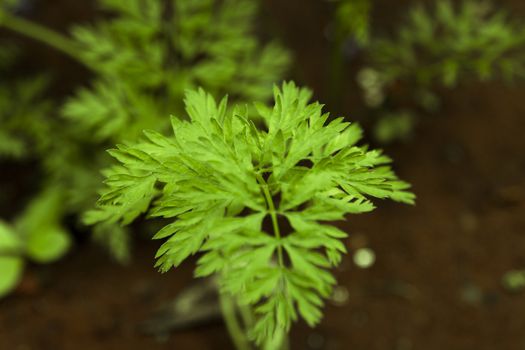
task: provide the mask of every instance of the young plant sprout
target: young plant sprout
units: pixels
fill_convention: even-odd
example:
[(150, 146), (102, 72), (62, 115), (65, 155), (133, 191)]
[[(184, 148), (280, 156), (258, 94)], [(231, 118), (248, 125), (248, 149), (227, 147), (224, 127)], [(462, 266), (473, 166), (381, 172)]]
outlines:
[[(284, 83), (281, 88), (274, 88), (274, 107), (270, 108), (260, 102), (255, 104), (258, 117), (265, 125), (259, 126), (249, 119), (246, 106), (229, 107), (226, 97), (217, 103), (211, 95), (202, 90), (187, 92), (185, 102), (188, 119), (171, 118), (174, 136), (167, 137), (153, 131), (145, 131), (145, 138), (140, 142), (120, 145), (109, 153), (120, 163), (107, 171), (107, 188), (101, 195), (98, 208), (88, 213), (87, 219), (90, 223), (107, 222), (127, 225), (142, 214), (173, 220), (153, 236), (165, 240), (158, 250), (156, 266), (163, 272), (178, 266), (190, 256), (198, 254), (199, 258), (195, 272), (196, 277), (214, 276), (218, 279), (223, 315), (237, 349), (251, 349), (253, 345), (265, 349), (282, 349), (287, 347), (287, 335), (293, 322), (302, 319), (312, 327), (321, 321), (324, 299), (329, 298), (336, 281), (330, 270), (339, 264), (346, 250), (343, 240), (348, 235), (328, 222), (345, 219), (345, 215), (369, 212), (375, 208), (370, 198), (387, 199), (412, 204), (415, 196), (408, 191), (409, 185), (399, 180), (388, 165), (392, 161), (380, 152), (357, 144), (361, 137), (361, 128), (340, 118), (330, 119), (320, 103), (309, 103), (310, 92), (291, 83)], [(236, 309), (240, 310), (242, 322), (237, 318)]]

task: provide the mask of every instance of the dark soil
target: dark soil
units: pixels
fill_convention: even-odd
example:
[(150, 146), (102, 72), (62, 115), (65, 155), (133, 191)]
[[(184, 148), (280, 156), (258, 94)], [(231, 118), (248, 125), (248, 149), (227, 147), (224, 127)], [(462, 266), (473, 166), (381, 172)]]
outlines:
[[(368, 246), (376, 252), (377, 260), (371, 269), (360, 270), (347, 257), (337, 275), (340, 284), (348, 293), (348, 300), (327, 305), (324, 321), (314, 330), (300, 324), (292, 332), (292, 349), (361, 350), (525, 350), (525, 292), (511, 294), (501, 287), (501, 278), (507, 271), (525, 267), (525, 85), (511, 86), (492, 83), (466, 85), (445, 94), (443, 108), (438, 116), (424, 120), (409, 143), (388, 147), (386, 152), (395, 158), (396, 170), (402, 178), (412, 183), (418, 197), (417, 206), (411, 207), (393, 203), (378, 203), (379, 208), (372, 213), (350, 218), (340, 226), (352, 234), (348, 242), (350, 248)], [(14, 350), (111, 349), (233, 349), (221, 323), (156, 338), (144, 335), (137, 328), (154, 308), (172, 297), (192, 280), (192, 265), (188, 264), (165, 275), (158, 274), (152, 267), (156, 244), (138, 239), (134, 249), (134, 260), (127, 268), (116, 265), (100, 250), (88, 244), (81, 244), (64, 260), (52, 266), (30, 268), (20, 292), (0, 302), (0, 349)], [(265, 10), (276, 30), (294, 50), (298, 61), (296, 78), (316, 89), (316, 94), (322, 98), (327, 91), (324, 76), (328, 47), (323, 32), (328, 14), (327, 4), (320, 1), (273, 1), (265, 1)], [(524, 18), (525, 8), (521, 0), (502, 2)], [(346, 104), (354, 100), (357, 92), (349, 88)], [(391, 2), (383, 1), (389, 14), (395, 11)], [(296, 6), (303, 3), (299, 14)]]

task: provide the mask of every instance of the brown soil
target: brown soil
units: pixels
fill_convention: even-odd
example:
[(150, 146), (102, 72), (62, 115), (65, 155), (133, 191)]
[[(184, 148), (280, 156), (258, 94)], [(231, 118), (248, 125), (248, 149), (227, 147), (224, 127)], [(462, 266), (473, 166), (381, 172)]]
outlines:
[[(525, 349), (525, 293), (510, 294), (501, 287), (501, 276), (510, 269), (525, 268), (525, 122), (524, 85), (506, 87), (496, 83), (464, 86), (446, 94), (441, 115), (424, 120), (410, 143), (388, 147), (387, 152), (396, 160), (396, 169), (401, 177), (412, 183), (418, 197), (417, 206), (413, 207), (390, 203), (378, 203), (379, 209), (369, 214), (349, 218), (342, 226), (351, 234), (349, 248), (365, 244), (376, 252), (377, 262), (371, 269), (359, 270), (347, 257), (337, 274), (340, 285), (348, 290), (348, 300), (341, 305), (327, 305), (324, 321), (314, 331), (301, 324), (292, 331), (292, 349), (363, 350), (514, 350)], [(32, 267), (19, 293), (0, 302), (0, 350), (123, 349), (233, 349), (221, 323), (176, 333), (162, 339), (142, 335), (137, 326), (154, 308), (174, 295), (192, 280), (192, 265), (188, 264), (165, 275), (159, 274), (152, 268), (155, 243), (139, 240), (134, 247), (134, 260), (130, 266), (122, 267), (111, 262), (104, 253), (88, 244), (81, 244), (64, 260), (52, 266)], [(321, 33), (327, 14), (326, 4), (314, 1), (273, 1), (265, 1), (265, 9), (285, 39), (294, 49), (298, 60), (299, 79), (315, 88), (318, 96), (326, 92), (322, 69), (326, 61), (327, 44)], [(504, 2), (525, 17), (525, 8), (520, 0)], [(291, 4), (303, 4), (300, 17)], [(354, 101), (356, 91), (348, 91), (347, 101)]]

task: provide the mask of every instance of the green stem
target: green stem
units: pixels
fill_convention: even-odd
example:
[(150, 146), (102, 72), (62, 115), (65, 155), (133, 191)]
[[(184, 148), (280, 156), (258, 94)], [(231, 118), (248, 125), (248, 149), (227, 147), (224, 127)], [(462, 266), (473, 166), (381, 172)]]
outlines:
[(0, 250), (0, 257), (5, 258), (19, 258), (23, 257), (23, 251), (22, 253), (20, 249), (9, 249), (5, 250)]
[(238, 304), (239, 311), (242, 318), (242, 319), (245, 329), (252, 329), (255, 323), (254, 315), (252, 309), (247, 305)]
[(262, 350), (289, 350), (289, 341), (287, 335), (287, 333), (281, 329), (277, 329), (273, 337), (263, 344)]
[(237, 318), (236, 313), (235, 303), (233, 298), (225, 293), (220, 293), (220, 301), (221, 309), (226, 326), (234, 344), (237, 350), (251, 350), (250, 344), (246, 336), (244, 331), (240, 325)]
[[(264, 179), (261, 175), (257, 173), (256, 175), (261, 186), (267, 203), (269, 213), (271, 217), (274, 234), (278, 241), (281, 241), (281, 236), (278, 222), (277, 218), (277, 214), (271, 193), (270, 193), (268, 185)], [(280, 267), (284, 267), (284, 261), (282, 247), (280, 243), (277, 247), (278, 261)]]
[(80, 63), (87, 65), (87, 63), (83, 60), (79, 54), (79, 50), (75, 42), (60, 34), (43, 26), (16, 16), (11, 15), (0, 8), (0, 26), (3, 26), (13, 31), (34, 39), (46, 44), (68, 55)]
[[(281, 235), (277, 217), (277, 212), (267, 183), (259, 173), (255, 173), (263, 191), (267, 204), (269, 213), (271, 217), (274, 234), (279, 242), (281, 239)], [(272, 338), (265, 342), (262, 347), (263, 350), (289, 350), (289, 344), (286, 332), (278, 328)], [(279, 267), (284, 268), (283, 248), (281, 244), (277, 244), (277, 250)]]

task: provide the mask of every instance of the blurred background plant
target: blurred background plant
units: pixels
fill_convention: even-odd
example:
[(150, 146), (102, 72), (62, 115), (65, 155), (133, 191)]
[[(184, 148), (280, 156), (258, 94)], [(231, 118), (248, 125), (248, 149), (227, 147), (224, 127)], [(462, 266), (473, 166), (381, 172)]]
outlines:
[[(169, 124), (169, 115), (181, 115), (184, 90), (200, 86), (217, 95), (229, 94), (233, 101), (269, 100), (273, 83), (281, 80), (291, 59), (288, 52), (274, 42), (264, 43), (256, 36), (254, 23), (257, 13), (257, 3), (250, 0), (181, 0), (175, 1), (99, 0), (99, 16), (91, 24), (74, 25), (67, 37), (17, 15), (24, 3), (12, 0), (0, 2), (0, 25), (6, 28), (42, 42), (67, 55), (90, 70), (92, 78), (88, 86), (79, 86), (65, 100), (46, 97), (46, 81), (53, 77), (4, 80), (0, 83), (0, 156), (5, 160), (36, 162), (40, 169), (39, 189), (32, 196), (26, 209), (17, 214), (12, 224), (3, 223), (3, 232), (8, 249), (14, 241), (29, 249), (34, 261), (45, 262), (56, 259), (66, 253), (69, 243), (63, 243), (59, 252), (51, 254), (53, 259), (37, 257), (46, 255), (44, 244), (31, 244), (33, 235), (40, 242), (53, 239), (65, 242), (70, 240), (63, 222), (66, 216), (80, 217), (83, 212), (93, 206), (102, 177), (100, 171), (110, 163), (104, 151), (112, 145), (136, 138), (143, 129), (165, 130)], [(110, 248), (112, 254), (122, 263), (130, 259), (127, 231), (119, 225), (101, 224), (93, 228), (95, 238)], [(2, 296), (15, 286), (21, 264), (8, 260), (0, 267), (0, 278), (5, 278)], [(16, 59), (16, 43), (2, 43), (0, 49), (0, 68), (7, 76)], [(85, 230), (77, 219), (76, 230)], [(49, 228), (49, 238), (42, 227)]]
[[(393, 35), (380, 36), (373, 32), (370, 13), (373, 5), (371, 0), (347, 1), (342, 0), (337, 3), (335, 21), (337, 38), (334, 42), (340, 61), (343, 51), (340, 47), (351, 42), (358, 46), (364, 58), (364, 65), (357, 73), (356, 79), (362, 90), (362, 97), (369, 110), (369, 114), (374, 120), (373, 135), (376, 140), (383, 143), (409, 139), (420, 116), (438, 113), (440, 105), (439, 88), (451, 89), (467, 81), (475, 79), (482, 81), (501, 79), (508, 81), (523, 78), (525, 71), (525, 26), (509, 16), (505, 10), (494, 7), (490, 2), (482, 0), (464, 0), (460, 1), (438, 0), (431, 6), (416, 4), (409, 11), (407, 20), (396, 27)], [(340, 64), (333, 67), (335, 79), (341, 79)], [(342, 85), (336, 81), (335, 85), (340, 89)]]

